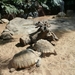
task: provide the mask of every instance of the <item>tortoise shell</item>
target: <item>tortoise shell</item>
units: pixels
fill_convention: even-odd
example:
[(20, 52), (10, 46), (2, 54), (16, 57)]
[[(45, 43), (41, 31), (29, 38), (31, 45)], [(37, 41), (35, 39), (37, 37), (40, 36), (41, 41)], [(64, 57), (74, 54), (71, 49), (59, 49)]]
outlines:
[(47, 53), (54, 53), (55, 51), (54, 52), (54, 47), (50, 42), (46, 40), (41, 39), (39, 40), (35, 43), (33, 48), (35, 48), (33, 49), (39, 52), (44, 53), (46, 54)]
[(20, 68), (26, 68), (31, 66), (37, 63), (39, 59), (40, 53), (37, 54), (36, 52), (31, 49), (26, 49), (28, 50), (24, 50), (14, 55), (14, 56), (10, 62), (11, 68), (17, 69)]

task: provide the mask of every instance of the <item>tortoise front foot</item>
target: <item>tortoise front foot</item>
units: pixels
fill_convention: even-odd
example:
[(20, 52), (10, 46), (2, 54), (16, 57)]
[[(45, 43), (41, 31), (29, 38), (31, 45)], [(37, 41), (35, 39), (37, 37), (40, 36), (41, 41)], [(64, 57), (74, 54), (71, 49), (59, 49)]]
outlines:
[(41, 58), (39, 58), (36, 64), (36, 67), (40, 67), (41, 63)]
[(51, 41), (51, 43), (54, 47), (56, 44), (56, 42), (55, 41)]
[(11, 71), (11, 73), (15, 71), (15, 68), (11, 68), (9, 71), (10, 73)]

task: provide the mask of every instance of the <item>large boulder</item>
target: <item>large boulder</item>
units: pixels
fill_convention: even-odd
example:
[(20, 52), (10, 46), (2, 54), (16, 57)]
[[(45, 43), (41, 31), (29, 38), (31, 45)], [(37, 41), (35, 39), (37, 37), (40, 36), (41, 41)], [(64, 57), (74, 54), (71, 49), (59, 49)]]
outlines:
[[(22, 35), (26, 34), (30, 34), (36, 31), (38, 29), (36, 28), (35, 27), (33, 19), (27, 19), (16, 17), (18, 18), (15, 18), (9, 22), (6, 26), (5, 30), (2, 32), (1, 36), (3, 37), (4, 36), (5, 37), (4, 33), (7, 32), (11, 33), (12, 31), (12, 35), (13, 35), (17, 34), (15, 35), (20, 34), (24, 34)], [(8, 35), (7, 33), (6, 35)]]
[(66, 12), (68, 17), (73, 16), (74, 15), (74, 11), (72, 10), (67, 10), (67, 12)]
[(1, 18), (0, 23), (4, 23), (8, 24), (9, 22), (10, 21), (6, 19), (2, 19)]
[(57, 15), (57, 17), (65, 17), (67, 15), (63, 12), (59, 12)]

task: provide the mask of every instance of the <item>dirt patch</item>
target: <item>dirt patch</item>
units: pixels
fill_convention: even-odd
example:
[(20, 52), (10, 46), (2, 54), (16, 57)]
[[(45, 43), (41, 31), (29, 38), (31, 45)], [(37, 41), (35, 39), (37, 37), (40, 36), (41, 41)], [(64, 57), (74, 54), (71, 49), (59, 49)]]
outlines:
[(0, 24), (0, 35), (1, 33), (5, 28), (6, 24)]

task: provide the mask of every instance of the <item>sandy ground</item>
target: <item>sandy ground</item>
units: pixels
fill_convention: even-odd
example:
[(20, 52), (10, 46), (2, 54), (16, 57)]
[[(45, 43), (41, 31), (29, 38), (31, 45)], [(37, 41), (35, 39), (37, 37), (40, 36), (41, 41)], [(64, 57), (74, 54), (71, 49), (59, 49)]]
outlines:
[[(42, 58), (41, 62), (41, 66), (37, 68), (32, 68), (34, 69), (27, 71), (29, 70), (23, 69), (25, 70), (15, 71), (11, 73), (9, 72), (8, 65), (9, 61), (13, 56), (15, 54), (21, 51), (27, 47), (25, 47), (17, 46), (17, 45), (19, 42), (18, 38), (16, 41), (15, 41), (3, 44), (0, 44), (0, 75), (75, 75), (75, 31), (73, 30), (74, 31), (70, 31), (67, 33), (64, 32), (63, 36), (61, 37), (60, 38), (58, 42), (56, 43), (55, 50), (57, 53), (57, 55), (53, 56), (55, 55), (48, 56), (50, 57)], [(0, 33), (1, 33), (5, 26), (5, 24), (1, 25), (0, 23)], [(59, 37), (61, 34), (62, 33), (59, 33)], [(49, 17), (45, 17), (45, 19), (47, 18)]]

